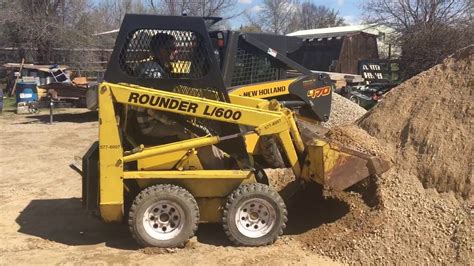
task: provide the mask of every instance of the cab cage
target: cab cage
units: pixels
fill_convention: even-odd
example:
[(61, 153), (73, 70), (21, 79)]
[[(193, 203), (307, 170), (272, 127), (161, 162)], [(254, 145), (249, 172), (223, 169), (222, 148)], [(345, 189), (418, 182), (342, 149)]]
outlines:
[[(106, 71), (104, 75), (104, 81), (112, 83), (126, 83), (173, 92), (179, 92), (229, 103), (229, 98), (210, 39), (205, 19), (201, 17), (145, 15), (141, 14), (126, 14), (123, 21)], [(170, 75), (157, 76), (140, 74), (138, 68), (140, 64), (152, 61), (151, 44), (152, 37), (159, 33), (174, 36), (178, 63), (172, 66), (173, 70)], [(248, 158), (243, 138), (238, 138), (225, 141), (217, 145), (224, 151), (239, 158)], [(228, 135), (237, 134), (241, 132), (237, 125), (200, 119), (199, 123), (211, 128), (216, 135)], [(158, 41), (159, 46), (166, 43)]]

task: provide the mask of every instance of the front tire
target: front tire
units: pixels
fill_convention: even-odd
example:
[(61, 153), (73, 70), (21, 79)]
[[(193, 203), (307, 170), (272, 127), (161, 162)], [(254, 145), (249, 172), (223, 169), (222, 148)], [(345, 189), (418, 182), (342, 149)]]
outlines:
[(254, 184), (247, 184), (239, 186), (228, 198), (224, 211), (222, 223), (225, 233), (234, 244), (245, 246), (261, 246), (271, 244), (282, 234), (287, 222), (287, 210), (284, 202), (278, 193), (267, 185), (256, 183)]
[(132, 235), (141, 246), (146, 247), (157, 247), (166, 248), (183, 247), (190, 238), (194, 236), (199, 220), (199, 209), (196, 201), (189, 191), (183, 188), (175, 185), (166, 184), (162, 185), (155, 185), (142, 190), (136, 197), (129, 211), (129, 228)]

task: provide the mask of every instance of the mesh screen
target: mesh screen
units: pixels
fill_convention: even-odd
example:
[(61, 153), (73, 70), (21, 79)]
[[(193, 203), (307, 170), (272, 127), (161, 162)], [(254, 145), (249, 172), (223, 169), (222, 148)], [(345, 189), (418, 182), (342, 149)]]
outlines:
[(220, 93), (215, 90), (211, 88), (196, 88), (183, 85), (178, 85), (174, 87), (172, 91), (178, 93), (192, 96), (196, 97), (200, 97), (210, 99), (222, 101), (226, 101), (225, 100), (221, 95)]
[[(163, 78), (172, 79), (199, 79), (205, 76), (210, 70), (210, 61), (206, 49), (202, 44), (204, 41), (200, 35), (191, 31), (146, 29), (140, 29), (129, 34), (124, 48), (122, 48), (119, 59), (120, 67), (124, 72), (133, 77), (150, 78), (159, 79)], [(216, 100), (225, 101), (224, 96), (215, 88), (207, 86), (205, 87), (193, 87), (175, 83), (177, 84), (170, 90), (177, 93)], [(170, 115), (173, 119), (186, 121), (204, 128), (209, 132), (218, 135), (221, 131), (221, 124), (213, 120), (175, 115)]]
[(237, 51), (236, 56), (234, 70), (231, 82), (231, 86), (235, 86), (248, 84), (268, 81), (275, 80), (279, 79), (279, 69), (276, 64), (271, 62), (270, 56), (262, 51), (243, 47), (239, 47)]
[[(195, 88), (183, 85), (178, 85), (173, 88), (173, 92), (198, 97), (222, 101), (225, 101), (224, 97), (219, 93), (211, 88)], [(206, 132), (213, 135), (221, 135), (221, 125), (219, 122), (207, 119), (201, 118), (191, 117), (187, 117), (186, 120), (187, 122), (198, 126), (201, 128), (205, 129)], [(192, 129), (189, 130), (193, 131)]]
[(145, 29), (141, 29), (129, 34), (127, 41), (120, 54), (120, 67), (124, 72), (133, 77), (152, 78), (189, 79), (197, 79), (206, 75), (210, 68), (210, 63), (208, 59), (205, 47), (201, 45), (203, 42), (201, 35), (191, 31), (167, 30)]

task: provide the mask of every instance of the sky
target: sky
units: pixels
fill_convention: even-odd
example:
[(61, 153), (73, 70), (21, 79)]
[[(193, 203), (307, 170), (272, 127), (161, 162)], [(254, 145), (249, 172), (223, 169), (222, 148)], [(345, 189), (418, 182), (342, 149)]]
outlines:
[[(356, 25), (360, 24), (361, 20), (361, 11), (358, 5), (362, 4), (363, 0), (313, 0), (312, 2), (317, 5), (323, 5), (336, 11), (339, 11), (339, 15), (345, 18), (346, 23), (352, 25)], [(261, 8), (261, 0), (238, 0), (238, 7), (241, 11), (246, 9), (253, 13), (258, 13)], [(244, 16), (243, 16), (229, 20), (233, 28), (237, 28), (242, 24), (246, 24)]]
[[(362, 12), (359, 6), (363, 3), (364, 0), (312, 0), (310, 1), (317, 5), (322, 5), (335, 10), (338, 11), (340, 16), (344, 17), (346, 23), (350, 25), (359, 25), (361, 22), (361, 16)], [(253, 14), (257, 13), (261, 10), (261, 6), (262, 0), (237, 0), (238, 3), (236, 9), (239, 11), (247, 10)], [(233, 18), (229, 20), (230, 24), (233, 29), (238, 29), (242, 25), (244, 25), (248, 23), (244, 15), (238, 16), (240, 17)], [(96, 4), (102, 0), (91, 0)]]

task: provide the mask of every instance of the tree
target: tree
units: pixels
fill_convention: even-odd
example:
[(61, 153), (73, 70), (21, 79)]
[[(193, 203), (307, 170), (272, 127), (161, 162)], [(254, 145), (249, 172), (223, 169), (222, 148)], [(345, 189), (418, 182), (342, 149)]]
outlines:
[[(125, 14), (130, 12), (139, 13), (149, 12), (140, 0), (125, 0), (121, 1), (109, 0), (19, 0), (10, 1), (0, 0), (0, 28), (4, 43), (18, 48), (21, 58), (25, 57), (37, 63), (45, 63), (68, 62), (79, 65), (85, 62), (97, 61), (96, 54), (92, 52), (78, 52), (77, 49), (85, 51), (89, 48), (112, 48), (114, 41), (114, 36), (106, 36), (94, 37), (93, 34), (118, 28)], [(75, 50), (77, 52), (69, 52)]]
[(263, 9), (261, 12), (261, 18), (262, 26), (268, 28), (272, 32), (276, 34), (284, 34), (288, 32), (288, 25), (290, 24), (291, 18), (296, 11), (296, 7), (298, 3), (297, 0), (263, 0)]
[(95, 25), (90, 21), (89, 17), (92, 11), (91, 6), (88, 0), (17, 0), (15, 1), (3, 1), (0, 15), (3, 19), (0, 22), (3, 28), (2, 34), (7, 41), (20, 49), (21, 58), (25, 56), (26, 49), (32, 53), (35, 60), (40, 63), (51, 63), (54, 57), (53, 48), (62, 48), (69, 49), (86, 46), (90, 41), (90, 30), (94, 29)]
[(287, 32), (290, 21), (293, 13), (296, 7), (297, 0), (263, 0), (261, 4), (256, 6), (252, 9), (246, 11), (245, 16), (247, 20), (249, 25), (260, 28), (263, 32), (270, 32), (276, 34), (283, 34)]
[(237, 0), (147, 0), (148, 5), (153, 13), (164, 15), (180, 15), (185, 14), (191, 16), (216, 17), (221, 17), (224, 19), (212, 26), (213, 28), (230, 29), (230, 26), (227, 20), (239, 16), (244, 12), (237, 10)]
[(142, 0), (123, 0), (119, 1), (115, 0), (102, 0), (98, 1), (96, 6), (94, 6), (94, 16), (99, 16), (100, 23), (98, 26), (107, 30), (115, 29), (119, 27), (126, 13), (151, 13), (150, 9), (146, 7)]
[(223, 17), (227, 19), (235, 16), (240, 13), (235, 9), (237, 4), (237, 0), (148, 0), (148, 3), (154, 13), (158, 14), (171, 15), (179, 15), (186, 14), (190, 16), (219, 17)]
[(341, 26), (345, 25), (343, 17), (340, 17), (338, 12), (333, 9), (330, 9), (325, 6), (317, 5), (311, 2), (307, 1), (301, 4), (296, 11), (289, 26), (289, 31), (305, 30), (310, 29), (332, 27)]
[(473, 31), (472, 12), (473, 7), (470, 0), (401, 0), (397, 1), (379, 0), (368, 0), (364, 6), (368, 15), (366, 19), (370, 22), (377, 23), (388, 26), (394, 29), (399, 33), (394, 42), (400, 46), (402, 50), (401, 61), (401, 66), (405, 71), (408, 78), (415, 75), (442, 61), (443, 59), (456, 50), (469, 44), (473, 43)]
[(240, 32), (253, 33), (258, 33), (262, 32), (261, 28), (256, 25), (244, 25), (246, 26), (241, 25), (239, 29)]
[(340, 17), (337, 11), (328, 8), (324, 6), (316, 5), (311, 1), (300, 2), (296, 0), (264, 0), (257, 15), (253, 15), (247, 11), (246, 17), (249, 22), (249, 25), (257, 25), (265, 31), (277, 34), (283, 34), (294, 31), (308, 29), (340, 26), (344, 25), (344, 18)]

